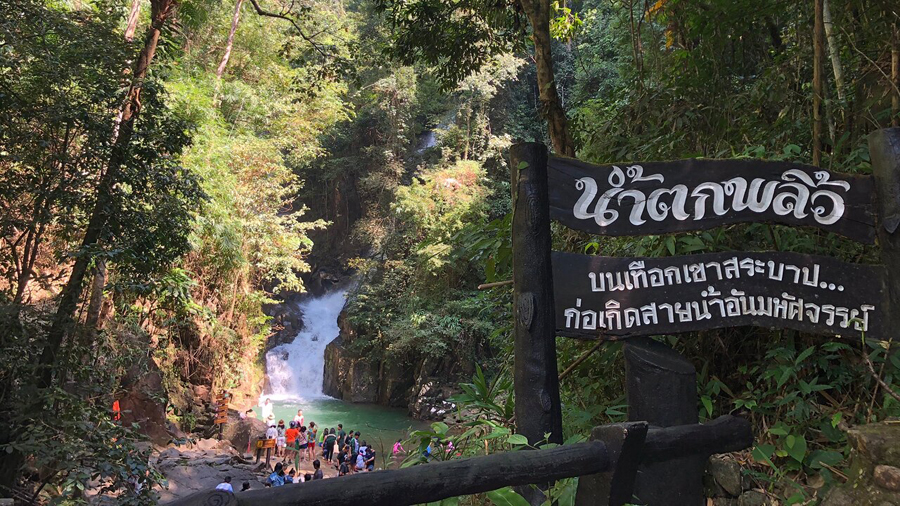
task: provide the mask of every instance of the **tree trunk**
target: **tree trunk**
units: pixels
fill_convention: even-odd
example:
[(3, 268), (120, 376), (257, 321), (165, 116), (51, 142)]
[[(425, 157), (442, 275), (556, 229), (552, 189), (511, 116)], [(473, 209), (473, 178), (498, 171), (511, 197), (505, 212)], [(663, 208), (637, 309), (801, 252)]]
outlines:
[(126, 41), (131, 42), (133, 39), (140, 13), (140, 7), (141, 0), (132, 0), (130, 12), (127, 20), (127, 24), (124, 37)]
[(83, 291), (84, 281), (91, 258), (88, 252), (95, 248), (106, 225), (112, 205), (112, 193), (118, 178), (120, 169), (126, 158), (136, 121), (140, 115), (142, 85), (157, 48), (162, 28), (174, 10), (176, 0), (151, 0), (151, 24), (146, 35), (144, 47), (134, 65), (132, 82), (121, 110), (121, 120), (118, 133), (112, 148), (107, 170), (100, 179), (97, 190), (97, 199), (86, 229), (80, 250), (82, 254), (77, 257), (70, 276), (61, 294), (59, 304), (38, 363), (38, 388), (47, 388), (52, 384), (53, 367), (64, 338), (73, 323), (77, 305)]
[(824, 61), (824, 0), (814, 0), (815, 11), (813, 44), (814, 48), (813, 83), (813, 146), (812, 153), (813, 165), (820, 166), (822, 154), (823, 116), (822, 111), (823, 99)]
[(550, 5), (548, 0), (523, 0), (522, 5), (531, 24), (533, 32), (532, 37), (534, 44), (538, 86), (542, 113), (548, 124), (548, 130), (554, 151), (558, 154), (570, 157), (575, 157), (574, 144), (568, 129), (568, 121), (557, 91), (553, 68), (551, 49), (551, 39), (549, 26), (550, 16)]
[(216, 72), (217, 82), (216, 86), (218, 87), (218, 80), (220, 80), (224, 72), (230, 57), (232, 51), (235, 34), (238, 27), (241, 8), (244, 0), (237, 0), (235, 9), (232, 20), (229, 34), (227, 40), (224, 54)]
[(892, 103), (892, 115), (891, 126), (896, 127), (900, 126), (900, 26), (896, 21), (893, 25), (891, 60), (891, 79), (893, 84)]
[(86, 326), (91, 330), (99, 328), (100, 316), (103, 300), (103, 292), (106, 285), (107, 275), (106, 262), (104, 258), (99, 258), (93, 270), (93, 279), (86, 319)]
[(834, 33), (829, 0), (823, 0), (823, 24), (834, 75), (836, 92), (840, 100), (844, 100), (844, 81), (839, 49)]

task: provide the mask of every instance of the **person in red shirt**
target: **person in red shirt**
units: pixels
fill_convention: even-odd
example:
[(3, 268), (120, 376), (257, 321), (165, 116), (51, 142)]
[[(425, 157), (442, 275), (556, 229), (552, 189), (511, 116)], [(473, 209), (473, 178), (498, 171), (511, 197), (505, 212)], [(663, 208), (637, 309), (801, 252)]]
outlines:
[(289, 453), (293, 453), (296, 451), (294, 447), (295, 440), (299, 437), (300, 432), (297, 423), (293, 421), (290, 421), (289, 428), (285, 431), (286, 445), (286, 449), (284, 457), (284, 461), (289, 461)]

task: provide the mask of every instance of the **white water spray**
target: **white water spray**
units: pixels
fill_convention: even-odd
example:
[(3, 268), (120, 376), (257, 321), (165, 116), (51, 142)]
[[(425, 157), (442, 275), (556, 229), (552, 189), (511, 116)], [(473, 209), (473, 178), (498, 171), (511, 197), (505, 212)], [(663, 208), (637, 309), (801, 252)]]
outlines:
[(324, 355), (326, 346), (339, 335), (338, 317), (345, 304), (346, 289), (340, 289), (315, 298), (309, 298), (298, 305), (302, 312), (303, 328), (291, 343), (277, 346), (266, 353), (266, 367), (270, 392), (264, 396), (274, 399), (301, 399), (306, 400), (323, 397)]

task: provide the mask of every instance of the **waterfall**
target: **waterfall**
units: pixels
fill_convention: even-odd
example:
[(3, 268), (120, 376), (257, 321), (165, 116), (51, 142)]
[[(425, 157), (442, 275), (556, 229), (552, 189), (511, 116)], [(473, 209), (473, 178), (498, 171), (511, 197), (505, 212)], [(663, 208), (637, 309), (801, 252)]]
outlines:
[(345, 296), (347, 289), (343, 288), (326, 294), (320, 297), (305, 299), (299, 306), (302, 312), (303, 328), (291, 343), (281, 345), (273, 348), (266, 353), (266, 369), (269, 382), (270, 395), (265, 396), (274, 399), (307, 399), (323, 397), (324, 354), (326, 346), (339, 335), (338, 317), (346, 302)]

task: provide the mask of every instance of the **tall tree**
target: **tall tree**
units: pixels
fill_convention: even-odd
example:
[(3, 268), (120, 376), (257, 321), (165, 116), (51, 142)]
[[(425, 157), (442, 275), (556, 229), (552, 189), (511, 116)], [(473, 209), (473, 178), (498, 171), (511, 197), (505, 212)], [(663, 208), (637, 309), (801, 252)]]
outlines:
[(824, 0), (814, 0), (814, 23), (813, 46), (814, 50), (813, 67), (813, 103), (812, 107), (813, 123), (813, 133), (812, 137), (813, 143), (812, 157), (814, 166), (821, 166), (824, 119), (823, 115), (824, 85)]
[(163, 28), (174, 12), (177, 0), (151, 0), (151, 22), (144, 40), (144, 45), (133, 67), (130, 86), (120, 112), (120, 120), (117, 133), (106, 169), (98, 183), (96, 201), (84, 234), (80, 253), (77, 257), (68, 280), (60, 295), (59, 304), (38, 362), (39, 370), (38, 386), (45, 389), (51, 385), (53, 377), (53, 366), (64, 338), (74, 322), (74, 315), (83, 291), (85, 278), (92, 259), (90, 252), (96, 249), (113, 208), (113, 191), (119, 180), (120, 170), (128, 155), (136, 123), (141, 113), (141, 97), (144, 83), (158, 47)]
[(376, 0), (377, 7), (388, 14), (395, 29), (392, 53), (403, 62), (409, 64), (420, 61), (435, 68), (435, 73), (447, 89), (453, 88), (466, 77), (476, 72), (495, 55), (525, 50), (526, 18), (531, 30), (542, 115), (547, 122), (548, 131), (554, 151), (565, 156), (575, 156), (574, 144), (569, 130), (567, 116), (558, 92), (552, 60), (551, 12), (553, 8), (550, 0), (522, 0), (506, 3), (500, 3), (483, 0), (424, 0), (416, 2), (404, 2), (396, 0)]

